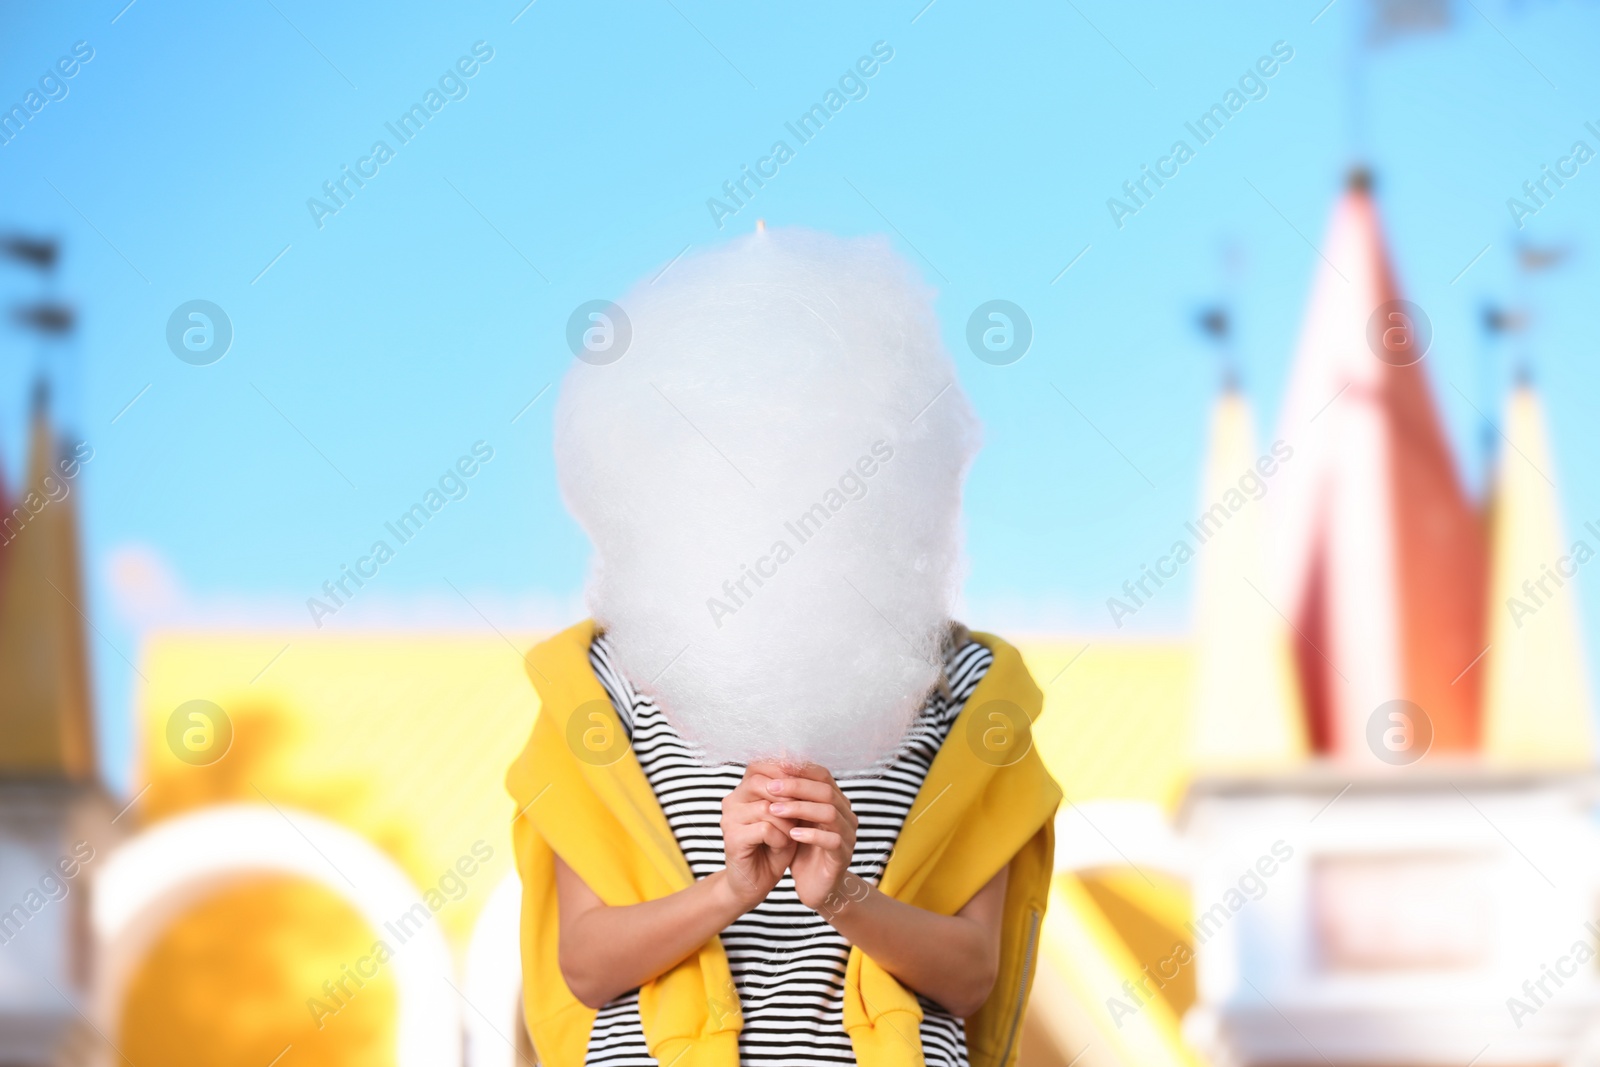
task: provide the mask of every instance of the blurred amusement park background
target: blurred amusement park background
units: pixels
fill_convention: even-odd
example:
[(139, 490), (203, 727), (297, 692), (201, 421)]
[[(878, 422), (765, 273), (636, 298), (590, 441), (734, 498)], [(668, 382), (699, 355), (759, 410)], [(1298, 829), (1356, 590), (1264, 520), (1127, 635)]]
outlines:
[[(1600, 519), (1595, 427), (1600, 113), (1593, 4), (1483, 0), (1341, 0), (1141, 11), (1102, 4), (996, 11), (944, 2), (738, 13), (688, 4), (479, 4), (362, 14), (270, 2), (227, 11), (117, 2), (0, 14), (0, 293), (10, 306), (0, 374), (0, 1064), (532, 1064), (518, 1009), (517, 902), (503, 775), (538, 710), (520, 655), (540, 637), (581, 617), (585, 546), (553, 489), (548, 420), (572, 311), (766, 219), (848, 233), (888, 233), (936, 286), (948, 343), (989, 440), (970, 481), (967, 623), (1017, 642), (1047, 699), (1032, 740), (1063, 787), (1055, 885), (1019, 1039), (1023, 1065), (1600, 1064), (1600, 872), (1592, 689)], [(876, 68), (762, 184), (744, 176), (861, 54)]]

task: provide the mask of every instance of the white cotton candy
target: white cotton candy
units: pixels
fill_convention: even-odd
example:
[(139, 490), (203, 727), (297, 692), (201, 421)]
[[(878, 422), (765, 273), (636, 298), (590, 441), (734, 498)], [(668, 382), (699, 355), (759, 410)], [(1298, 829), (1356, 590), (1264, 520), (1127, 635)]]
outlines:
[(595, 547), (587, 600), (629, 680), (655, 697), (673, 725), (715, 761), (747, 762), (764, 756), (817, 762), (837, 771), (861, 769), (892, 752), (940, 676), (941, 651), (962, 576), (961, 487), (979, 442), (979, 427), (939, 336), (929, 289), (883, 239), (847, 239), (794, 229), (757, 233), (676, 263), (655, 282), (644, 281), (617, 303), (632, 322), (632, 342), (620, 359), (602, 366), (575, 360), (563, 383), (555, 420), (555, 453), (561, 492)]

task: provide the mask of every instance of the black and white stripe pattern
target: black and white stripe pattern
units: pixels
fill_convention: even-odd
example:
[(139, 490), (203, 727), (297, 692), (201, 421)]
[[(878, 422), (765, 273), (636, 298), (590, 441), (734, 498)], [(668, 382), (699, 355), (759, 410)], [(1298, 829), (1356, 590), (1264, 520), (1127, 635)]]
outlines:
[[(763, 903), (734, 921), (721, 935), (745, 1019), (739, 1041), (741, 1064), (786, 1067), (856, 1062), (843, 1022), (843, 991), (849, 945), (821, 916), (802, 905), (787, 872)], [(634, 750), (696, 879), (724, 868), (720, 820), (722, 799), (740, 783), (745, 768), (738, 765), (707, 766), (670, 725), (654, 701), (636, 691), (611, 661), (603, 634), (592, 642), (588, 658), (631, 737)], [(860, 822), (851, 870), (874, 885), (879, 880), (908, 813), (953, 722), (993, 661), (990, 651), (970, 639), (946, 658), (945, 671), (949, 692), (935, 691), (898, 751), (863, 776), (838, 781)], [(593, 1024), (586, 1059), (592, 1067), (659, 1067), (644, 1043), (636, 989), (603, 1006)], [(918, 997), (924, 1013), (920, 1038), (928, 1067), (966, 1067), (968, 1060), (962, 1023), (932, 1001)]]

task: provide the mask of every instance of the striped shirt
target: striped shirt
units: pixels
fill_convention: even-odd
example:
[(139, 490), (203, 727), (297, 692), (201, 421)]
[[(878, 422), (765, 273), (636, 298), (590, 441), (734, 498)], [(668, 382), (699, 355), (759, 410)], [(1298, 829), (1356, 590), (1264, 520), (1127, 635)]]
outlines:
[[(787, 871), (763, 902), (731, 923), (721, 935), (744, 1020), (738, 1043), (744, 1067), (812, 1067), (819, 1064), (855, 1064), (854, 1052), (843, 1026), (843, 990), (850, 945), (824, 918), (801, 903)], [(743, 765), (706, 766), (694, 747), (677, 734), (653, 700), (635, 690), (612, 662), (604, 634), (592, 641), (589, 660), (630, 736), (632, 747), (696, 879), (724, 869), (720, 802), (743, 780)], [(838, 780), (859, 821), (850, 870), (869, 883), (878, 883), (908, 813), (953, 723), (993, 661), (990, 651), (970, 639), (948, 655), (944, 667), (948, 691), (936, 690), (914, 721), (900, 748), (865, 775)], [(586, 1059), (589, 1067), (659, 1067), (645, 1046), (636, 989), (601, 1007), (592, 1027)], [(919, 1035), (928, 1067), (968, 1067), (963, 1023), (929, 999), (918, 996), (923, 1012)]]

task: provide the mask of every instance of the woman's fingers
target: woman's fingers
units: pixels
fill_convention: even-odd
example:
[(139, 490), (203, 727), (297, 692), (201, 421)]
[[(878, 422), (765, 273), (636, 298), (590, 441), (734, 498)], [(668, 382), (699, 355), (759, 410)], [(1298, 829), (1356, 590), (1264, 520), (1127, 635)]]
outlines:
[(783, 776), (795, 776), (825, 783), (831, 786), (836, 786), (835, 780), (826, 767), (812, 763), (793, 765), (784, 769), (787, 773)]
[(799, 826), (790, 830), (789, 835), (793, 840), (804, 844), (816, 846), (828, 852), (838, 851), (842, 849), (843, 839), (840, 834), (832, 831), (810, 826)]
[(847, 840), (853, 841), (856, 818), (849, 801), (826, 768), (813, 764), (797, 766), (759, 760), (747, 766), (743, 780), (727, 798), (723, 808), (731, 828), (764, 824), (775, 829), (775, 837), (762, 830), (749, 841), (776, 847), (798, 841), (832, 850), (843, 848)]
[(766, 775), (752, 775), (747, 773), (746, 777), (731, 791), (730, 796), (742, 800), (748, 800), (767, 795), (768, 791), (768, 783), (772, 780)]
[(765, 791), (773, 796), (791, 797), (798, 800), (832, 802), (843, 795), (834, 784), (802, 777), (784, 777), (766, 781)]
[(776, 797), (771, 808), (775, 815), (792, 817), (814, 822), (833, 821), (830, 817), (817, 813), (819, 805), (830, 807), (844, 824), (855, 827), (856, 819), (848, 798), (835, 786), (808, 779), (791, 779), (774, 780), (768, 784), (768, 791)]
[(805, 801), (783, 801), (771, 803), (770, 808), (773, 816), (791, 820), (799, 820), (829, 828), (834, 828), (844, 821), (844, 814), (834, 805), (829, 803)]
[(745, 774), (746, 781), (756, 777), (771, 779), (797, 780), (821, 783), (826, 786), (836, 788), (837, 784), (831, 773), (823, 766), (812, 763), (799, 764), (782, 762), (771, 760), (760, 760), (748, 765)]
[(744, 778), (748, 779), (753, 776), (761, 776), (769, 778), (783, 777), (795, 769), (792, 765), (786, 765), (773, 760), (758, 760), (747, 765)]
[(780, 851), (794, 846), (790, 836), (794, 827), (781, 828), (770, 822), (761, 822), (762, 842), (770, 848)]
[(724, 834), (725, 846), (734, 849), (752, 848), (766, 846), (781, 850), (793, 844), (789, 834), (790, 826), (781, 827), (765, 819), (731, 825)]
[(753, 800), (746, 803), (736, 803), (724, 809), (733, 823), (744, 824), (763, 822), (777, 825), (784, 833), (794, 825), (794, 816), (784, 817), (770, 810), (771, 805), (766, 800)]
[[(839, 792), (836, 781), (826, 768), (816, 764), (786, 764), (771, 760), (759, 760), (747, 765), (742, 779), (735, 791), (742, 794), (751, 791), (787, 792), (803, 799), (818, 800), (826, 798), (826, 794)], [(776, 783), (779, 789), (772, 789)]]

